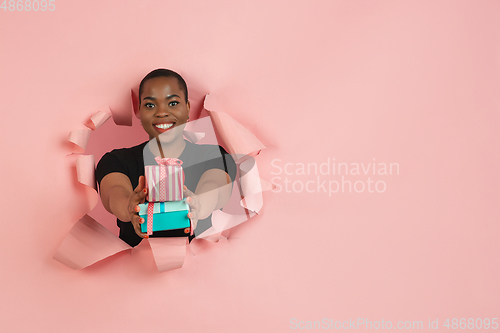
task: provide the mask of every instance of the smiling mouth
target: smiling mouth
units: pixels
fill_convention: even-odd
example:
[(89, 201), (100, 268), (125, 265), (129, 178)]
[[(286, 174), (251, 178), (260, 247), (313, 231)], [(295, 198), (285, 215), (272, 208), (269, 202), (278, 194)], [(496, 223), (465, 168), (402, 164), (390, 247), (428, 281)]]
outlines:
[(161, 134), (166, 132), (170, 130), (170, 129), (174, 127), (175, 123), (173, 122), (171, 123), (164, 123), (154, 124), (155, 129)]
[(156, 124), (154, 125), (157, 129), (166, 131), (167, 130), (171, 128), (172, 126), (173, 128), (173, 123), (166, 123), (162, 124)]

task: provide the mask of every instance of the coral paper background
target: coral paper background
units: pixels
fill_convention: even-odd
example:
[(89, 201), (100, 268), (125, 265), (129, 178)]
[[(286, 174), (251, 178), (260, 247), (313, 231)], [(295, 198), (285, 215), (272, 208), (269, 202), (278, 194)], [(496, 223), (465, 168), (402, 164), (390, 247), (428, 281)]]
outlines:
[[(430, 321), (440, 320), (438, 331), (444, 331), (445, 318), (500, 318), (499, 176), (500, 74), (500, 3), (496, 1), (431, 0), (199, 1), (55, 1), (55, 11), (12, 11), (0, 9), (0, 73), (3, 233), (0, 249), (1, 327), (4, 332), (284, 332), (298, 330), (310, 321), (347, 321), (362, 318), (372, 321), (422, 321), (425, 329)], [(234, 230), (226, 243), (210, 244), (187, 255), (184, 268), (159, 275), (147, 244), (105, 260), (84, 270), (74, 271), (51, 258), (74, 223), (88, 211), (85, 189), (77, 183), (68, 135), (104, 106), (117, 110), (128, 107), (129, 91), (150, 69), (164, 67), (182, 72), (197, 97), (211, 92), (218, 108), (245, 126), (269, 147), (259, 156), (260, 176), (281, 184), (286, 176), (297, 191), (265, 192), (262, 214)], [(318, 165), (327, 161), (351, 163), (398, 163), (400, 174), (372, 176), (387, 185), (383, 193), (336, 192), (330, 196), (317, 187), (318, 180), (340, 180), (336, 175), (303, 175), (296, 167), (300, 161)], [(90, 135), (89, 150), (132, 145), (146, 139), (134, 119), (133, 126), (116, 128), (110, 120), (99, 129), (121, 135)], [(116, 233), (112, 218), (102, 223)], [(286, 163), (293, 163), (279, 175), (276, 166), (284, 167)], [(310, 192), (298, 189), (311, 181)], [(364, 175), (349, 178), (366, 180)]]

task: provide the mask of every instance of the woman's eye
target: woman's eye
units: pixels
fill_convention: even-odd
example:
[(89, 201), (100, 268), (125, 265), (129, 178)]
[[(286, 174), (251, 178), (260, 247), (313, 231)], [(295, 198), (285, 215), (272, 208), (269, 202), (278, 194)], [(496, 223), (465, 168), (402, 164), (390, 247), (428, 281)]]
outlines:
[(173, 101), (169, 103), (169, 106), (175, 106), (179, 104), (179, 102), (175, 101)]
[(153, 108), (154, 106), (154, 104), (152, 103), (146, 103), (145, 106), (147, 108)]

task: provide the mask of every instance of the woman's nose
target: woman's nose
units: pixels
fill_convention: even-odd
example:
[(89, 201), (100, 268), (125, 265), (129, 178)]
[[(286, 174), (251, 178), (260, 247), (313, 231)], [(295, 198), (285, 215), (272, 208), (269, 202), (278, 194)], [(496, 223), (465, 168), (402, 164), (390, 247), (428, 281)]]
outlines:
[(164, 117), (168, 116), (168, 111), (166, 107), (162, 106), (158, 106), (156, 112), (156, 116), (159, 117)]

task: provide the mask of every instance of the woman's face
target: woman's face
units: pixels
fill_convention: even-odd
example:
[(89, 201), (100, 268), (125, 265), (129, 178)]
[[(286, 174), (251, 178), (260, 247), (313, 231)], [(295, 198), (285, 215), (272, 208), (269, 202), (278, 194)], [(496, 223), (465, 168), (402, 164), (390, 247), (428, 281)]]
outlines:
[(144, 129), (149, 135), (150, 139), (159, 136), (162, 142), (168, 143), (173, 141), (180, 136), (182, 139), (183, 130), (189, 116), (190, 103), (185, 101), (185, 97), (184, 93), (180, 88), (177, 79), (173, 77), (157, 77), (144, 82), (139, 109), (141, 122)]

